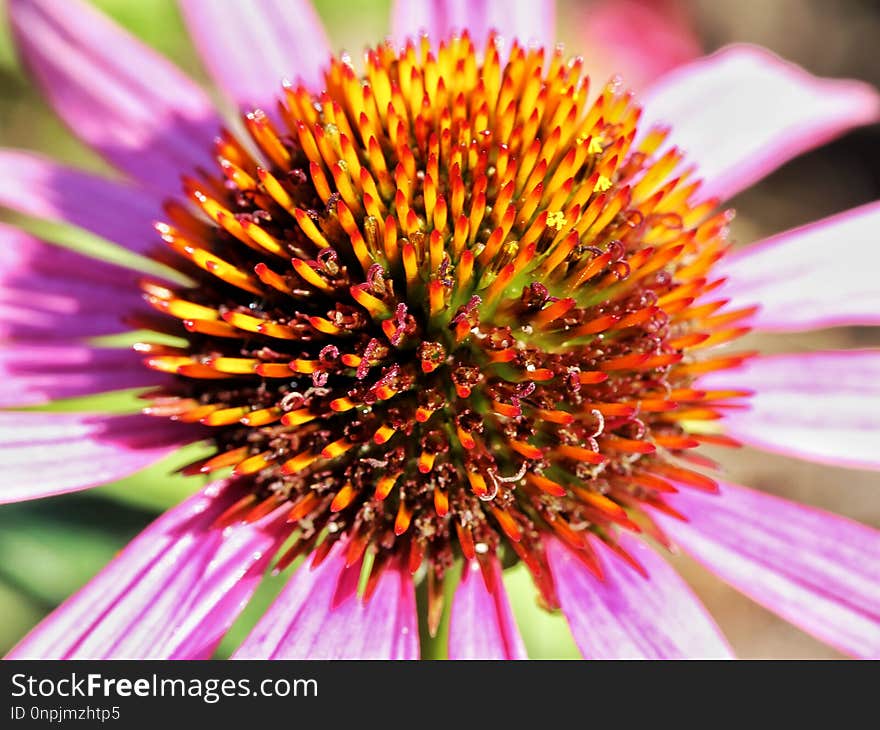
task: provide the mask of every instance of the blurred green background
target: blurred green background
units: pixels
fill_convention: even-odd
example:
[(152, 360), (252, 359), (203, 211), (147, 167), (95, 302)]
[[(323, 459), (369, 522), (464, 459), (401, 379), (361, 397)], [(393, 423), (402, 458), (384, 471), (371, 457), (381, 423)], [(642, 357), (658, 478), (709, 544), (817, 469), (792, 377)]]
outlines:
[[(200, 487), (205, 481), (172, 475), (175, 468), (192, 460), (198, 447), (128, 479), (87, 492), (0, 508), (0, 654), (6, 651), (47, 613), (84, 583), (160, 512)], [(705, 0), (677, 4), (690, 25), (697, 45), (706, 53), (734, 40), (760, 43), (822, 75), (856, 77), (880, 85), (880, 70), (875, 41), (880, 35), (880, 8), (877, 3), (810, 0)], [(743, 243), (880, 197), (880, 133), (876, 127), (854, 132), (841, 140), (791, 163), (733, 202), (738, 214), (734, 230), (736, 238)], [(729, 454), (720, 455), (728, 469), (728, 478), (846, 515), (873, 525), (880, 525), (880, 501), (876, 474), (818, 466), (744, 450), (731, 459)], [(107, 171), (103, 162), (74, 139), (54, 116), (21, 70), (9, 37), (4, 2), (0, 1), (0, 146), (31, 148), (93, 170)], [(738, 654), (745, 657), (834, 657), (834, 653), (718, 582), (688, 560), (677, 558), (676, 563), (718, 620)], [(207, 79), (189, 42), (173, 0), (96, 0), (96, 5), (207, 85)], [(537, 610), (530, 581), (516, 568), (504, 576), (531, 657), (577, 657), (564, 620)], [(389, 1), (320, 0), (316, 3), (336, 48), (354, 51), (387, 33)], [(877, 330), (862, 328), (763, 339), (757, 344), (764, 349), (779, 350), (880, 346)], [(594, 7), (589, 2), (559, 3), (560, 40), (591, 63), (588, 19)], [(228, 655), (283, 584), (283, 577), (267, 580), (221, 647), (218, 656)], [(111, 251), (77, 232), (0, 213), (52, 240), (94, 250)], [(78, 399), (56, 407), (79, 410), (136, 408), (137, 402), (130, 393), (95, 399)], [(443, 656), (442, 636), (428, 647), (428, 656)], [(607, 58), (595, 58), (594, 68), (605, 68)]]

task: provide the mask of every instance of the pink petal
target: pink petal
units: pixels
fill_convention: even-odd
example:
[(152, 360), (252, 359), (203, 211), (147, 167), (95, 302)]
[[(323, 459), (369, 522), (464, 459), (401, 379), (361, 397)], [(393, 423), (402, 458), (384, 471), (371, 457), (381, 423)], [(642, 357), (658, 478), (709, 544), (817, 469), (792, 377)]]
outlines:
[(78, 344), (36, 344), (14, 343), (0, 349), (0, 407), (39, 405), (55, 399), (86, 395), (116, 390), (157, 385), (162, 381), (161, 375), (146, 368), (142, 362), (143, 356), (128, 349), (94, 348)]
[(250, 597), (284, 536), (277, 514), (254, 524), (235, 526), (222, 531), (211, 526), (218, 516), (241, 496), (240, 491), (228, 483), (214, 483), (161, 517), (130, 543), (101, 573), (36, 627), (6, 658), (20, 659), (123, 659), (207, 659)]
[(655, 512), (653, 516), (672, 539), (697, 560), (741, 592), (808, 633), (846, 653), (861, 657), (880, 658), (880, 532), (836, 515), (731, 484), (722, 484), (722, 495), (708, 496), (687, 489), (668, 500), (690, 520), (686, 524)]
[(659, 76), (701, 55), (700, 44), (696, 33), (681, 3), (674, 0), (602, 0), (589, 5), (577, 19), (579, 45), (575, 50), (583, 55), (592, 80), (602, 83), (616, 74), (621, 74), (625, 88), (642, 89)]
[(651, 578), (645, 579), (597, 540), (592, 540), (605, 576), (601, 582), (560, 542), (552, 538), (546, 540), (548, 561), (556, 584), (558, 598), (575, 640), (585, 658), (604, 659), (639, 658), (654, 659), (701, 658), (728, 658), (731, 651), (716, 625), (687, 585), (668, 563), (634, 536), (620, 535), (620, 545), (644, 567)]
[(713, 374), (700, 380), (698, 387), (710, 389), (732, 388), (755, 390), (748, 410), (735, 410), (725, 415), (724, 430), (740, 440), (763, 449), (813, 461), (856, 468), (880, 469), (880, 350), (866, 350), (777, 355), (752, 359), (739, 370)]
[(324, 87), (320, 68), (330, 59), (331, 51), (321, 20), (308, 0), (251, 0), (247, 2), (217, 2), (213, 0), (180, 0), (181, 9), (191, 35), (207, 68), (217, 83), (238, 107), (249, 110), (259, 107), (272, 112), (282, 94), (282, 79), (300, 80), (307, 86), (320, 91)]
[(552, 48), (555, 43), (555, 2), (551, 0), (427, 0), (423, 2), (413, 2), (409, 0), (395, 0), (392, 12), (392, 38), (400, 44), (424, 31), (436, 42), (448, 36), (454, 31), (468, 30), (478, 48), (485, 40), (491, 30), (497, 30), (506, 41), (517, 39), (522, 43), (534, 42), (543, 47)]
[(493, 577), (494, 591), (490, 593), (481, 574), (480, 565), (475, 559), (464, 565), (461, 582), (456, 590), (452, 605), (450, 619), (448, 655), (450, 659), (527, 659), (526, 649), (517, 629), (504, 588), (500, 564), (493, 557), (490, 568)]
[(165, 191), (178, 191), (180, 172), (188, 172), (200, 165), (211, 165), (210, 144), (220, 125), (207, 95), (169, 62), (82, 0), (9, 0), (11, 27), (25, 64), (42, 87), (51, 104), (73, 131), (120, 169)]
[(324, 562), (314, 569), (308, 564), (302, 565), (235, 654), (234, 659), (417, 659), (419, 654), (419, 638), (413, 585), (409, 574), (398, 565), (389, 565), (382, 574), (375, 592), (365, 605), (355, 593), (360, 568), (345, 568), (343, 541), (339, 541), (331, 550)]
[(22, 412), (0, 411), (0, 473), (4, 474), (0, 486), (0, 503), (32, 499), (79, 490), (123, 478), (156, 462), (172, 453), (183, 445), (198, 439), (202, 431), (161, 419), (140, 415), (110, 416), (98, 414), (58, 412)]
[(730, 258), (720, 261), (718, 272), (730, 278), (722, 291), (739, 305), (759, 303), (763, 306), (751, 323), (767, 331), (798, 330), (847, 325), (880, 325), (880, 287), (876, 273), (880, 267), (880, 248), (877, 244), (877, 235), (880, 225), (880, 202), (875, 202), (775, 236), (737, 251)]
[(854, 127), (876, 121), (880, 115), (880, 98), (872, 86), (856, 81), (819, 78), (761, 48), (744, 45), (735, 45), (670, 72), (651, 86), (644, 99), (645, 113), (640, 126), (645, 129), (653, 123), (671, 124), (673, 130), (671, 140), (688, 154), (686, 160), (697, 164), (699, 175), (705, 179), (704, 194), (728, 199), (801, 153), (825, 143)]
[(31, 216), (70, 223), (141, 254), (161, 245), (152, 226), (153, 221), (163, 218), (159, 201), (144, 189), (64, 166), (35, 154), (18, 150), (0, 149), (0, 168), (4, 173), (0, 178), (0, 205)]
[(43, 339), (47, 337), (67, 339), (116, 333), (128, 330), (122, 319), (136, 310), (143, 309), (143, 303), (136, 283), (139, 275), (134, 271), (94, 259), (64, 248), (44, 243), (23, 232), (0, 223), (0, 337)]

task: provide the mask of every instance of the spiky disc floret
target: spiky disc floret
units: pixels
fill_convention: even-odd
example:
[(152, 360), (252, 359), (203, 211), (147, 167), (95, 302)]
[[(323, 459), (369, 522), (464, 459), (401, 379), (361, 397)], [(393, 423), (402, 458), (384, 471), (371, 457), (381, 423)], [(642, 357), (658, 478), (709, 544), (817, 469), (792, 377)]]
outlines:
[(244, 118), (255, 151), (225, 132), (216, 143), (221, 175), (186, 179), (186, 194), (204, 216), (173, 203), (159, 231), (176, 256), (161, 256), (192, 279), (190, 288), (145, 281), (146, 300), (173, 319), (150, 325), (187, 338), (186, 348), (143, 345), (149, 367), (180, 375), (176, 386), (154, 395), (148, 412), (212, 426), (217, 454), (189, 469), (208, 473), (229, 466), (251, 487), (223, 521), (255, 518), (287, 503), (300, 537), (282, 564), (324, 539), (324, 549), (346, 535), (349, 563), (357, 563), (368, 548), (376, 553), (374, 576), (389, 559), (406, 556), (414, 573), (427, 557), (428, 577), (438, 578), (459, 552), (469, 559), (496, 552), (502, 545), (528, 564), (548, 605), (555, 602), (540, 537), (553, 532), (594, 567), (587, 532), (616, 548), (615, 529), (653, 529), (640, 504), (668, 510), (661, 498), (676, 482), (711, 491), (714, 482), (679, 465), (700, 442), (725, 439), (686, 431), (689, 423), (717, 418), (738, 392), (705, 392), (692, 387), (695, 375), (734, 364), (745, 354), (700, 361), (691, 352), (735, 338), (748, 311), (719, 313), (724, 301), (695, 301), (715, 288), (709, 268), (726, 251), (727, 212), (715, 213), (716, 201), (693, 202), (698, 188), (675, 149), (657, 155), (666, 134), (652, 129), (634, 145), (640, 110), (615, 82), (603, 88), (590, 104), (580, 60), (514, 46), (505, 64), (492, 37), (480, 58), (467, 34), (431, 48), (425, 39), (398, 52), (388, 44), (367, 52), (363, 77), (344, 59), (331, 61), (321, 95), (288, 84), (274, 119), (257, 110)]

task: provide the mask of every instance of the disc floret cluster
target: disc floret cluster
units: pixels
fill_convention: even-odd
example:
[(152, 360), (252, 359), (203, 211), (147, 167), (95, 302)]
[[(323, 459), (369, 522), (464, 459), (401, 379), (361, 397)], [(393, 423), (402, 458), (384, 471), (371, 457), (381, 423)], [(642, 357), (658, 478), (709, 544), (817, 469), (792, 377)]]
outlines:
[(727, 251), (730, 214), (699, 196), (699, 183), (661, 129), (638, 130), (640, 108), (616, 80), (592, 92), (579, 60), (514, 44), (505, 60), (495, 35), (479, 50), (465, 33), (433, 47), (424, 38), (398, 51), (389, 43), (368, 51), (361, 72), (345, 57), (330, 62), (321, 94), (288, 83), (277, 108), (246, 114), (244, 141), (224, 131), (215, 143), (219, 168), (185, 179), (186, 202), (169, 203), (159, 232), (167, 247), (156, 256), (188, 277), (186, 286), (146, 279), (143, 295), (162, 316), (138, 324), (183, 338), (183, 347), (140, 343), (148, 367), (176, 376), (171, 384), (149, 394), (151, 414), (206, 426), (216, 452), (186, 470), (203, 474), (231, 468), (244, 496), (217, 521), (223, 525), (254, 520), (284, 506), (294, 540), (277, 564), (281, 568), (316, 546), (318, 561), (341, 538), (351, 566), (373, 556), (367, 593), (390, 560), (426, 573), (435, 618), (440, 599), (439, 579), (459, 556), (483, 561), (497, 554), (526, 563), (547, 606), (557, 605), (542, 546), (547, 534), (562, 540), (594, 571), (600, 570), (586, 535), (600, 539), (640, 571), (642, 567), (616, 543), (621, 528), (662, 538), (643, 506), (678, 515), (663, 498), (681, 487), (714, 491), (716, 483), (690, 466), (712, 466), (692, 450), (704, 443), (734, 445), (709, 427), (746, 392), (699, 390), (698, 375), (738, 364), (749, 354), (703, 356), (705, 349), (738, 338), (750, 310), (726, 311), (710, 268)]

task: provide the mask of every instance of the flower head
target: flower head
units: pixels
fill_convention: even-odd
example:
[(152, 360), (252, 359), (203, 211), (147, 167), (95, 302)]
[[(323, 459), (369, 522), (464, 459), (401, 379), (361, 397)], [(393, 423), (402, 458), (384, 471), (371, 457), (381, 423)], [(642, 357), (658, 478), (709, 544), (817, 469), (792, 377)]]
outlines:
[[(139, 342), (123, 368), (139, 367), (132, 384), (151, 384), (143, 415), (118, 418), (37, 415), (34, 428), (65, 427), (56, 438), (81, 459), (104, 458), (109, 479), (189, 441), (207, 440), (212, 452), (184, 469), (188, 474), (230, 473), (151, 526), (102, 576), (20, 645), (17, 655), (208, 656), (270, 564), (279, 573), (301, 556), (310, 556), (240, 650), (240, 656), (418, 656), (413, 581), (427, 581), (427, 622), (433, 632), (444, 609), (441, 582), (450, 569), (465, 566), (452, 608), (451, 656), (523, 656), (503, 590), (500, 565), (523, 561), (546, 608), (563, 610), (585, 655), (725, 655), (726, 642), (675, 573), (641, 538), (691, 546), (728, 580), (780, 608), (786, 616), (851, 651), (880, 646), (868, 586), (833, 581), (835, 570), (858, 572), (851, 555), (825, 570), (809, 556), (841, 550), (805, 545), (783, 565), (782, 544), (802, 541), (817, 523), (870, 555), (879, 549), (875, 532), (828, 517), (805, 517), (797, 508), (730, 485), (706, 475), (716, 464), (694, 450), (704, 444), (733, 447), (757, 434), (747, 401), (773, 362), (726, 346), (761, 322), (760, 297), (728, 295), (750, 284), (727, 259), (729, 213), (719, 200), (764, 165), (761, 150), (780, 141), (759, 136), (716, 158), (708, 192), (668, 126), (644, 119), (641, 106), (618, 78), (592, 89), (581, 59), (503, 38), (469, 17), (462, 32), (446, 32), (446, 11), (425, 19), (434, 33), (369, 49), (360, 63), (327, 55), (324, 74), (277, 86), (270, 105), (264, 77), (250, 87), (214, 37), (198, 30), (212, 6), (186, 5), (207, 60), (241, 103), (251, 93), (263, 101), (242, 115), (245, 136), (217, 127), (213, 164), (188, 151), (206, 123), (200, 95), (174, 81), (150, 135), (101, 136), (80, 107), (67, 120), (122, 166), (170, 195), (167, 172), (148, 163), (155, 151), (185, 159), (182, 196), (165, 200), (156, 228), (162, 247), (137, 238), (136, 248), (166, 266), (164, 275), (134, 276), (102, 264), (76, 272), (114, 302), (113, 321), (177, 338)], [(65, 110), (47, 52), (62, 20), (44, 2), (20, 0), (12, 13), (27, 58)], [(873, 91), (825, 82), (840, 102), (827, 112), (798, 75), (804, 107), (827, 135), (877, 111)], [(680, 88), (668, 77), (665, 100), (744, 72), (757, 57), (767, 96), (783, 75), (751, 50), (724, 59), (703, 78), (698, 67)], [(799, 602), (817, 575), (829, 582), (828, 602), (858, 628), (832, 631)], [(768, 577), (801, 567), (805, 582), (750, 581), (748, 565), (763, 544)], [(259, 40), (281, 50), (297, 26), (261, 27)], [(18, 269), (26, 272), (43, 245), (20, 238)], [(123, 76), (118, 99), (101, 97), (115, 115), (137, 83)], [(70, 629), (93, 606), (97, 590), (103, 607), (87, 629)], [(102, 387), (89, 348), (86, 352), (89, 393)], [(79, 215), (93, 229), (108, 223), (104, 210)], [(88, 486), (83, 476), (53, 484), (52, 492)], [(75, 335), (103, 334), (85, 315)], [(114, 232), (142, 236), (132, 221), (118, 221)], [(775, 530), (765, 513), (785, 514), (788, 527)], [(34, 193), (18, 208), (52, 206)], [(62, 289), (60, 270), (50, 269), (49, 291)], [(82, 43), (94, 32), (72, 17)], [(688, 145), (700, 151), (701, 126)], [(147, 643), (147, 628), (167, 625)]]
[(181, 288), (150, 280), (141, 284), (148, 303), (174, 319), (161, 324), (166, 334), (187, 333), (187, 348), (138, 344), (148, 367), (183, 377), (154, 395), (148, 414), (211, 426), (217, 452), (189, 469), (204, 474), (228, 467), (246, 482), (246, 494), (219, 518), (222, 525), (255, 520), (284, 504), (300, 538), (279, 562), (282, 568), (323, 536), (323, 550), (344, 539), (346, 565), (359, 565), (368, 548), (375, 556), (374, 577), (391, 561), (402, 559), (415, 574), (425, 559), (435, 587), (459, 555), (488, 567), (502, 548), (527, 562), (549, 606), (556, 605), (541, 533), (557, 535), (599, 573), (587, 535), (595, 535), (642, 570), (614, 538), (613, 525), (639, 531), (640, 502), (663, 510), (670, 477), (711, 492), (715, 482), (671, 461), (713, 436), (688, 433), (687, 423), (711, 420), (745, 391), (693, 389), (694, 376), (740, 363), (744, 354), (700, 361), (689, 353), (736, 337), (751, 309), (726, 311), (723, 299), (693, 304), (717, 286), (710, 267), (726, 250), (727, 213), (714, 213), (715, 201), (690, 202), (697, 187), (686, 173), (667, 179), (682, 157), (677, 150), (654, 156), (666, 133), (655, 130), (633, 148), (640, 110), (614, 80), (587, 106), (588, 81), (558, 47), (543, 73), (543, 52), (515, 45), (502, 63), (494, 34), (479, 53), (466, 33), (431, 47), (428, 37), (397, 52), (390, 43), (368, 52), (363, 77), (344, 59), (331, 62), (321, 95), (287, 85), (278, 126), (260, 109), (243, 119), (258, 156), (226, 133), (217, 140), (217, 155), (224, 178), (185, 179), (186, 194), (204, 218), (175, 203), (167, 208), (172, 222), (156, 226), (192, 282)]

